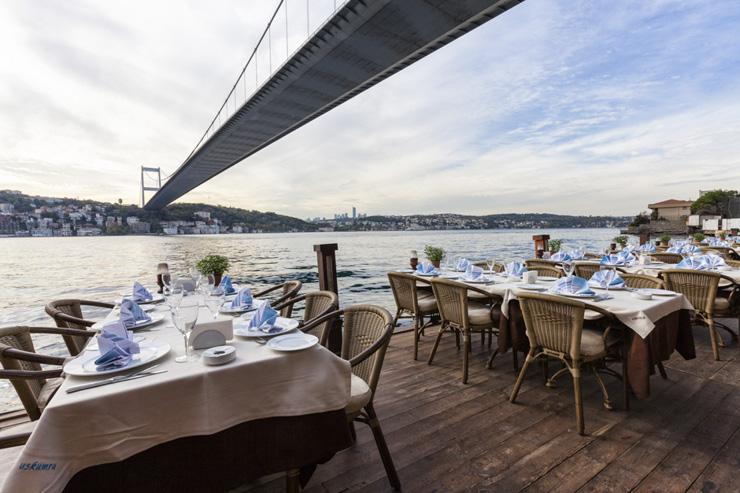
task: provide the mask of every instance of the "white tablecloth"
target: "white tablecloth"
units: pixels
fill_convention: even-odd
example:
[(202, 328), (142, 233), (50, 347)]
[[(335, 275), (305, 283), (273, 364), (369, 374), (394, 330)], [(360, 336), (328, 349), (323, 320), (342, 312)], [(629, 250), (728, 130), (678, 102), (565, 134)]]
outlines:
[(74, 474), (90, 466), (122, 460), (151, 447), (180, 437), (213, 434), (243, 422), (277, 416), (295, 416), (343, 409), (348, 404), (350, 393), (350, 365), (321, 346), (293, 353), (279, 353), (255, 342), (239, 338), (229, 343), (237, 349), (237, 360), (224, 366), (208, 367), (197, 361), (176, 364), (173, 358), (185, 352), (181, 334), (169, 324), (169, 313), (162, 306), (154, 313), (167, 313), (167, 319), (150, 332), (138, 332), (151, 341), (168, 342), (173, 351), (161, 361), (158, 369), (167, 369), (165, 373), (70, 394), (64, 393), (67, 387), (95, 380), (69, 376), (45, 410), (17, 463), (3, 485), (3, 492), (60, 492)]

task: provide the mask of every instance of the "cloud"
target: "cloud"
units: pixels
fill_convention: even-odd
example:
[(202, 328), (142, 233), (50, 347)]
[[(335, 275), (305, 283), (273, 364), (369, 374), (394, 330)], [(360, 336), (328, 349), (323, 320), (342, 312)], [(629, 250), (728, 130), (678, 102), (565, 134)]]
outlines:
[[(183, 197), (186, 201), (205, 201), (303, 216), (328, 215), (357, 206), (360, 211), (375, 213), (457, 212), (476, 213), (531, 211), (596, 214), (633, 214), (658, 199), (695, 197), (698, 189), (738, 186), (738, 132), (740, 103), (739, 37), (735, 36), (740, 14), (737, 2), (529, 0), (256, 154)], [(218, 2), (207, 7), (193, 0), (178, 4), (137, 2), (37, 4), (11, 0), (0, 5), (0, 46), (12, 46), (12, 65), (0, 68), (0, 181), (32, 193), (88, 194), (97, 199), (137, 201), (138, 165), (159, 165), (171, 173), (188, 154), (221, 103), (274, 7), (270, 2)], [(291, 17), (291, 47), (301, 41), (296, 32), (305, 19)], [(39, 180), (41, 171), (62, 179)], [(45, 29), (52, 18), (58, 30)]]

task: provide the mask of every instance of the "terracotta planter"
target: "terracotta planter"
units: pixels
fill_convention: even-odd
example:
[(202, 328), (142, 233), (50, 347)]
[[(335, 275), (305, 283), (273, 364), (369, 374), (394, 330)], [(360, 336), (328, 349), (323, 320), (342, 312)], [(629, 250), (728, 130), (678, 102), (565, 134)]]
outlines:
[(214, 276), (214, 282), (217, 287), (220, 283), (222, 279), (222, 274), (213, 274)]
[(415, 270), (416, 270), (418, 263), (418, 258), (410, 258), (410, 267)]
[(440, 266), (440, 260), (431, 260), (432, 265), (436, 268), (439, 268)]

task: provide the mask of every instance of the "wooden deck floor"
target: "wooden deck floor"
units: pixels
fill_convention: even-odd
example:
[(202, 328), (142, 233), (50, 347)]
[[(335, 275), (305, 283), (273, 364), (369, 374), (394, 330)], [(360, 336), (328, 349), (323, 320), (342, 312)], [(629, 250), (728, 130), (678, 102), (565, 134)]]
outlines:
[[(586, 437), (575, 433), (572, 388), (566, 376), (556, 389), (545, 388), (539, 368), (531, 370), (516, 405), (507, 400), (515, 379), (510, 353), (496, 357), (493, 370), (484, 369), (488, 350), (475, 341), (469, 385), (460, 382), (461, 355), (457, 352), (452, 335), (443, 339), (433, 366), (425, 362), (436, 330), (429, 330), (421, 345), (420, 361), (412, 361), (412, 340), (410, 332), (393, 336), (375, 402), (405, 492), (502, 491), (560, 492), (651, 491), (740, 491), (740, 350), (736, 341), (721, 350), (722, 362), (713, 361), (705, 327), (695, 327), (698, 358), (686, 362), (677, 354), (666, 364), (669, 380), (663, 380), (657, 374), (651, 379), (651, 398), (640, 401), (632, 399), (630, 412), (621, 411), (621, 384), (611, 378), (609, 388), (615, 411), (602, 409), (600, 395), (593, 378), (584, 378)], [(375, 444), (366, 426), (358, 424), (358, 443), (319, 467), (307, 488), (309, 493), (390, 491)]]

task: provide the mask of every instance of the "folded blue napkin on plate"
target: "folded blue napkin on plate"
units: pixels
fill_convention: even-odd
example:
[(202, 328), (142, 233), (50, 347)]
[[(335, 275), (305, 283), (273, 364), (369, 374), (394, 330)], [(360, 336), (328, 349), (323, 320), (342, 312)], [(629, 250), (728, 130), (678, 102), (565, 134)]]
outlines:
[(235, 297), (232, 301), (230, 306), (234, 309), (241, 308), (248, 308), (252, 305), (253, 301), (253, 297), (250, 288), (245, 287), (241, 288)]
[(132, 333), (126, 330), (125, 326), (119, 321), (113, 321), (103, 326), (101, 333), (97, 337), (98, 346), (101, 356), (97, 358), (94, 362), (98, 371), (102, 371), (115, 368), (124, 367), (130, 363), (134, 354), (138, 354), (141, 351), (138, 343), (134, 342)]
[(625, 260), (618, 255), (612, 254), (608, 254), (601, 257), (600, 264), (603, 265), (612, 265), (617, 266), (625, 264)]
[(527, 268), (523, 263), (519, 262), (511, 262), (505, 265), (505, 270), (508, 276), (512, 276), (519, 277), (525, 272), (527, 272)]
[(456, 270), (460, 272), (465, 272), (470, 265), (472, 265), (470, 261), (464, 258), (463, 258), (458, 261), (456, 266)]
[(569, 253), (561, 250), (557, 252), (551, 256), (550, 260), (557, 261), (569, 261), (573, 259), (572, 255)]
[(638, 251), (643, 252), (649, 253), (653, 253), (657, 250), (656, 249), (655, 245), (648, 243), (644, 243), (646, 244), (643, 244), (638, 247)]
[(264, 332), (268, 333), (273, 330), (275, 324), (278, 316), (278, 312), (270, 306), (270, 303), (263, 303), (256, 311), (254, 315), (251, 319), (248, 327), (252, 329), (258, 329)]
[(712, 254), (709, 254), (699, 257), (702, 264), (706, 270), (715, 270), (719, 268), (727, 265), (724, 259), (718, 255)]
[(231, 294), (235, 292), (236, 291), (232, 284), (232, 280), (230, 276), (226, 275), (222, 277), (221, 282), (220, 282), (218, 287), (222, 288), (225, 294)]
[[(604, 271), (596, 271), (590, 279), (588, 284), (591, 286), (595, 286), (605, 288), (607, 284), (606, 279), (609, 275)], [(609, 284), (609, 287), (624, 287), (625, 283), (623, 279), (616, 273)]]
[(417, 265), (417, 272), (421, 274), (434, 274), (436, 271), (436, 269), (432, 263), (428, 262), (422, 262)]
[(483, 276), (483, 268), (472, 265), (468, 265), (466, 270), (462, 277), (463, 280), (467, 281), (471, 281), (482, 280)]
[(676, 265), (676, 268), (681, 269), (704, 270), (708, 269), (703, 260), (702, 256), (697, 256), (695, 257), (688, 257), (684, 259)]
[(567, 254), (569, 254), (572, 260), (583, 260), (585, 257), (585, 250), (582, 248), (577, 248), (572, 250)]
[(119, 319), (125, 328), (130, 328), (144, 321), (151, 321), (151, 318), (137, 303), (130, 299), (125, 299), (121, 302)]
[(596, 293), (589, 288), (587, 279), (575, 276), (571, 276), (560, 278), (555, 282), (550, 291), (556, 294), (574, 294), (593, 295)]
[(136, 302), (150, 301), (154, 298), (150, 291), (138, 282), (134, 282), (133, 286), (132, 299)]

